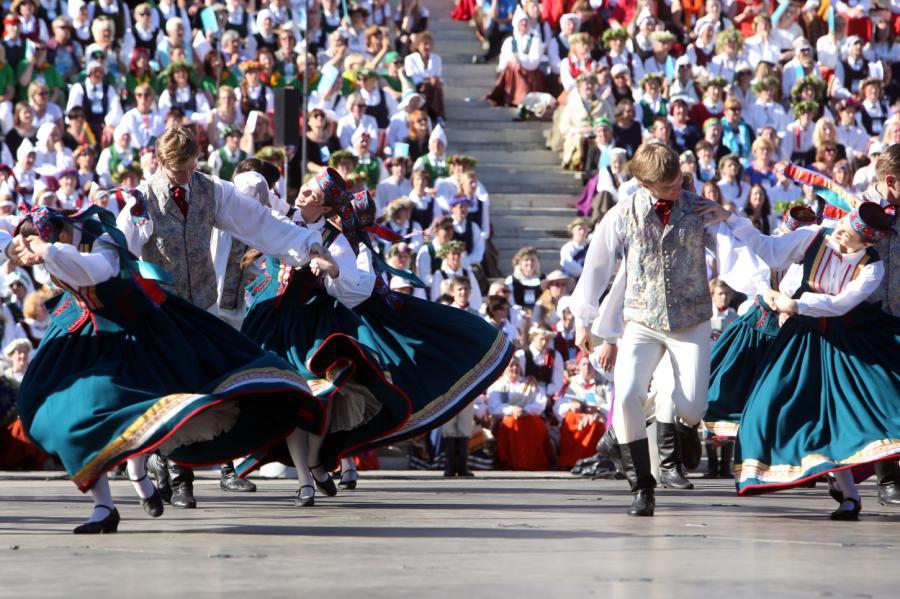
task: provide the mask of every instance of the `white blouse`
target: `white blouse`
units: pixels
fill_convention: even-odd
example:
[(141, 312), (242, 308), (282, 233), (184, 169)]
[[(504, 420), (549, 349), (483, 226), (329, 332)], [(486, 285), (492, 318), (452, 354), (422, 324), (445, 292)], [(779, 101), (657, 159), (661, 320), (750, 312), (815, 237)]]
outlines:
[(442, 62), (440, 56), (433, 53), (430, 56), (426, 66), (421, 55), (418, 51), (408, 55), (404, 61), (404, 70), (406, 75), (417, 85), (427, 78), (434, 77), (440, 78), (442, 75)]

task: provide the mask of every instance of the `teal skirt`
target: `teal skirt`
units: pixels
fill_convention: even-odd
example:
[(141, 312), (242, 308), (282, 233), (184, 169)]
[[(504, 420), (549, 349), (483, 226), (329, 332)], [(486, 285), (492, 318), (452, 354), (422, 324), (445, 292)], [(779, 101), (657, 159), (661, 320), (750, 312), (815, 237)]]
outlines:
[(708, 394), (708, 408), (704, 419), (706, 428), (713, 439), (735, 438), (739, 422), (747, 400), (757, 380), (757, 372), (772, 341), (779, 334), (778, 314), (769, 310), (758, 296), (752, 309), (731, 323), (715, 343), (712, 351), (710, 380)]
[[(332, 430), (326, 432), (320, 458), (326, 469), (336, 467), (339, 458), (353, 453), (356, 447), (364, 445), (402, 425), (411, 415), (411, 404), (405, 393), (391, 382), (389, 374), (384, 371), (375, 342), (358, 316), (351, 310), (328, 295), (324, 288), (316, 287), (307, 295), (289, 294), (279, 298), (260, 296), (252, 305), (244, 321), (242, 332), (266, 349), (283, 357), (309, 382), (317, 396), (326, 401), (340, 401), (340, 392), (345, 384), (351, 381), (364, 387), (380, 404), (374, 416), (350, 430)], [(263, 463), (270, 461), (290, 462), (285, 448), (279, 445), (271, 448), (267, 453), (253, 455), (238, 466), (238, 474), (244, 476)]]
[(763, 493), (796, 486), (828, 472), (896, 458), (900, 451), (900, 320), (883, 312), (876, 306), (864, 305), (843, 317), (822, 319), (800, 316), (790, 318), (773, 341), (758, 371), (758, 380), (749, 397), (740, 422), (735, 453), (735, 474), (739, 494)]
[(429, 431), (449, 420), (481, 394), (502, 374), (513, 354), (513, 348), (503, 333), (478, 316), (457, 308), (419, 299), (412, 296), (388, 292), (382, 288), (354, 309), (366, 326), (392, 382), (405, 392), (412, 405), (412, 416), (401, 426), (371, 443), (357, 449), (368, 449), (401, 441)]
[[(261, 449), (285, 437), (296, 427), (319, 432), (324, 422), (324, 410), (302, 378), (285, 361), (265, 351), (223, 322), (178, 297), (168, 296), (161, 306), (124, 330), (98, 332), (91, 320), (74, 333), (52, 321), (22, 383), (16, 407), (29, 437), (44, 451), (58, 457), (80, 490), (89, 489), (100, 475), (132, 456), (159, 449), (176, 462), (189, 466), (219, 464)], [(50, 308), (68, 294), (62, 294), (49, 302)]]

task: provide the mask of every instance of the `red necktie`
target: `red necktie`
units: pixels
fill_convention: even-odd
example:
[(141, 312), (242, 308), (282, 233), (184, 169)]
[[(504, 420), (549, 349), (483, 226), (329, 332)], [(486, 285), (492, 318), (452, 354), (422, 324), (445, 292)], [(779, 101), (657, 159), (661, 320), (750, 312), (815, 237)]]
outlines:
[(672, 209), (673, 202), (668, 200), (657, 200), (654, 205), (654, 209), (664, 228), (668, 224)]
[(171, 192), (171, 197), (181, 211), (184, 217), (186, 217), (188, 212), (188, 203), (186, 197), (186, 191), (184, 187), (177, 185), (172, 187)]

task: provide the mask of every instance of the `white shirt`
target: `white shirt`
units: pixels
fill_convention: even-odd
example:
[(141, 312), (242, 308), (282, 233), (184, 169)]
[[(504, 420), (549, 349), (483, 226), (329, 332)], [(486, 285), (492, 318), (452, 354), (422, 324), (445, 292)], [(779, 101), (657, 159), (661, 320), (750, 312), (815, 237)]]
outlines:
[(423, 58), (419, 52), (413, 52), (406, 56), (404, 60), (404, 73), (417, 85), (427, 78), (434, 77), (441, 78), (442, 74), (442, 62), (440, 56), (433, 53), (429, 56), (428, 65), (424, 64)]
[[(214, 193), (214, 227), (230, 234), (247, 245), (258, 249), (265, 254), (278, 258), (291, 266), (302, 266), (308, 262), (310, 246), (321, 243), (321, 235), (316, 231), (295, 226), (285, 219), (277, 217), (255, 199), (239, 193), (231, 183), (211, 177)], [(124, 234), (130, 251), (137, 256), (141, 256), (143, 246), (149, 241), (153, 233), (153, 222), (148, 218), (136, 223), (130, 213), (135, 199), (129, 198), (127, 205), (117, 218), (117, 226)], [(186, 200), (190, 203), (191, 192), (188, 187)]]
[[(502, 44), (498, 63), (497, 72), (501, 72), (505, 70), (513, 58), (517, 60), (520, 66), (526, 70), (532, 71), (538, 68), (543, 54), (543, 44), (539, 37), (527, 33), (525, 36), (510, 36), (506, 38)], [(513, 52), (513, 40), (516, 39), (517, 51)]]
[[(66, 109), (66, 114), (75, 107), (82, 107), (85, 93), (87, 93), (89, 98), (95, 102), (101, 102), (103, 91), (102, 86), (106, 84), (101, 82), (100, 86), (94, 86), (88, 78), (84, 82), (74, 84), (69, 93)], [(123, 113), (122, 107), (116, 90), (111, 85), (107, 90), (107, 97), (109, 110), (105, 118), (106, 124), (113, 126), (117, 125), (122, 117)]]
[(372, 148), (377, 144), (378, 136), (378, 127), (375, 118), (367, 114), (363, 114), (360, 124), (356, 122), (354, 117), (350, 112), (339, 119), (337, 126), (336, 134), (339, 139), (341, 147), (345, 149), (351, 148), (353, 135), (359, 126), (361, 126), (370, 133)]
[[(860, 261), (866, 254), (865, 249), (843, 255), (836, 244), (829, 240), (823, 256), (813, 277), (821, 291), (817, 293), (804, 292), (797, 301), (799, 314), (814, 317), (830, 317), (843, 315), (869, 297), (878, 287), (884, 275), (884, 264), (880, 261), (864, 264), (856, 277), (851, 279)], [(762, 235), (747, 219), (732, 215), (726, 222), (733, 232), (734, 236), (744, 242), (764, 261), (773, 269), (783, 269), (802, 261), (808, 248), (822, 227), (814, 225), (787, 232), (777, 237)], [(788, 295), (792, 294), (799, 288), (800, 280), (790, 271), (781, 284), (781, 290)]]
[(537, 366), (545, 366), (552, 354), (553, 356), (553, 372), (551, 382), (549, 383), (538, 382), (537, 387), (539, 395), (543, 395), (548, 399), (560, 392), (562, 388), (564, 377), (564, 365), (565, 361), (559, 353), (553, 349), (552, 344), (549, 344), (542, 353), (538, 354), (533, 345), (529, 345), (526, 349), (516, 351), (515, 357), (519, 363), (522, 372), (525, 373), (525, 351), (530, 352), (533, 360)]
[(780, 136), (784, 135), (784, 132), (789, 121), (787, 114), (782, 106), (774, 102), (770, 102), (765, 104), (758, 100), (746, 108), (744, 117), (746, 121), (754, 130), (758, 134), (761, 128), (767, 126), (772, 126)]
[(154, 140), (160, 136), (165, 130), (165, 121), (162, 115), (155, 110), (146, 115), (142, 114), (137, 108), (132, 108), (124, 114), (121, 120), (120, 125), (124, 126), (130, 133), (132, 147), (140, 149), (151, 146)]
[(488, 399), (488, 411), (492, 416), (499, 417), (510, 415), (514, 412), (516, 407), (521, 407), (526, 414), (539, 416), (545, 411), (548, 396), (539, 392), (535, 386), (526, 386), (524, 378), (514, 383), (504, 376), (491, 385), (487, 391)]
[(412, 190), (411, 183), (405, 177), (402, 181), (396, 182), (391, 175), (378, 183), (375, 192), (375, 199), (377, 214), (380, 217), (384, 212), (384, 210), (390, 202), (398, 198), (407, 196)]
[(472, 270), (466, 266), (468, 263), (464, 254), (463, 259), (463, 264), (458, 271), (451, 272), (443, 260), (440, 269), (432, 274), (431, 293), (430, 297), (432, 301), (436, 301), (441, 295), (449, 292), (450, 281), (457, 276), (466, 276), (469, 280), (471, 288), (469, 303), (472, 306), (481, 306), (482, 302), (482, 295), (477, 280), (474, 275)]

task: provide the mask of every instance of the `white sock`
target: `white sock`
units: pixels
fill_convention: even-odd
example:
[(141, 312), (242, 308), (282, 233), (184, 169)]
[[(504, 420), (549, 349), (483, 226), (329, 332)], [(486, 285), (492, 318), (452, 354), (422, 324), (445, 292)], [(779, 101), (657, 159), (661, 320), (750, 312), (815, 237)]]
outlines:
[[(87, 522), (94, 522), (101, 521), (109, 515), (111, 509), (115, 509), (115, 505), (111, 493), (107, 476), (102, 474), (90, 489), (94, 502), (94, 509)], [(110, 509), (100, 508), (97, 506), (103, 506)]]
[(138, 496), (142, 499), (147, 499), (153, 496), (155, 489), (147, 474), (146, 462), (147, 458), (145, 455), (140, 455), (128, 459), (126, 468), (133, 487)]
[(308, 466), (309, 442), (309, 433), (300, 429), (295, 429), (285, 440), (289, 452), (297, 473), (298, 481), (301, 487), (314, 485)]
[[(858, 490), (853, 478), (852, 469), (844, 469), (842, 470), (832, 472), (836, 480), (837, 485), (840, 489), (846, 499), (852, 499), (859, 501), (860, 497)], [(851, 506), (841, 504), (843, 508), (853, 507)], [(847, 505), (849, 502), (845, 502)]]

